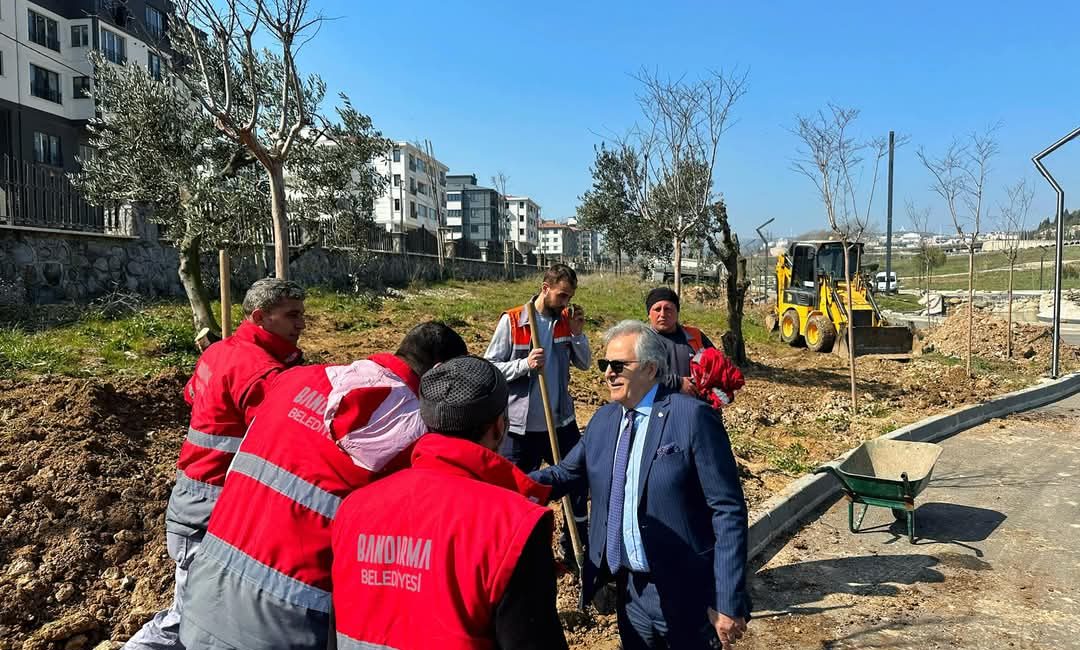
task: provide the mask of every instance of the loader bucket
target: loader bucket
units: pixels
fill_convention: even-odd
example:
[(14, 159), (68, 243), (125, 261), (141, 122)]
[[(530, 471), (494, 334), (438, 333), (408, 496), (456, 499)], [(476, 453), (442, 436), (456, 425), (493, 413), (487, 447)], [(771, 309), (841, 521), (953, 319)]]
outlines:
[[(911, 358), (914, 337), (912, 330), (906, 326), (880, 326), (878, 327), (855, 327), (854, 334), (855, 356), (874, 355), (885, 355), (900, 359)], [(837, 337), (837, 343), (834, 347), (835, 352), (845, 358), (848, 354), (846, 333)]]

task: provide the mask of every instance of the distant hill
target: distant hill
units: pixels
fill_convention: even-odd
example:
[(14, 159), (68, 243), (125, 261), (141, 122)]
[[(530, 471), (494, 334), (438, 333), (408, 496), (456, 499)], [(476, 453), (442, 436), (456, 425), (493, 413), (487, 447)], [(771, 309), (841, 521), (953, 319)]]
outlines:
[[(1056, 217), (1048, 217), (1040, 222), (1033, 231), (1033, 238), (1038, 239), (1052, 239), (1055, 235), (1055, 225)], [(1065, 226), (1067, 230), (1073, 227), (1080, 226), (1080, 209), (1071, 211), (1066, 210), (1064, 214)]]

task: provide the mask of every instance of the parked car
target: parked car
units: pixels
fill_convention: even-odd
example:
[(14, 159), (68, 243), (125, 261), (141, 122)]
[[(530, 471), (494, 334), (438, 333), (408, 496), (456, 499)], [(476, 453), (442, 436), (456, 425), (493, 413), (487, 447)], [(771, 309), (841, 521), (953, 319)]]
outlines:
[[(893, 292), (899, 289), (899, 284), (896, 272), (892, 272), (887, 276), (886, 272), (882, 271), (876, 274), (875, 279), (875, 286), (876, 292)], [(885, 280), (888, 276), (888, 281)]]

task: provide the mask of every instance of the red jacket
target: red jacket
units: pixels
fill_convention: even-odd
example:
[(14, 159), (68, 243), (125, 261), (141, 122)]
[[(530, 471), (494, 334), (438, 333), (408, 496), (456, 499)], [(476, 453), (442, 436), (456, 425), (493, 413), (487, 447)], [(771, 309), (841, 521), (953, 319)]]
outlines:
[(442, 650), (493, 648), (493, 613), (513, 573), (524, 544), (537, 525), (553, 526), (551, 511), (537, 503), (546, 503), (550, 489), (531, 480), (505, 459), (475, 443), (429, 432), (418, 441), (412, 455), (412, 467), (354, 493), (343, 502), (333, 527), (333, 599), (338, 646), (388, 647), (403, 650), (438, 648)]
[[(418, 416), (418, 377), (397, 356), (380, 354), (347, 366), (307, 366), (280, 374), (240, 446), (211, 519), (207, 535), (190, 570), (183, 626), (216, 636), (224, 646), (259, 647), (325, 648), (328, 634), (331, 581), (330, 525), (343, 497), (374, 479), (377, 472), (387, 473), (407, 464), (409, 456), (403, 453), (425, 431)], [(360, 461), (344, 452), (342, 446), (349, 438), (366, 440), (383, 451)], [(220, 624), (221, 610), (229, 611), (229, 625)]]
[(209, 347), (198, 360), (194, 373), (185, 387), (185, 399), (193, 406), (189, 429), (179, 455), (176, 482), (166, 514), (167, 528), (180, 534), (199, 535), (205, 532), (211, 511), (225, 481), (225, 474), (240, 444), (255, 409), (264, 399), (267, 381), (283, 369), (299, 362), (302, 354), (292, 343), (245, 320), (233, 335)]

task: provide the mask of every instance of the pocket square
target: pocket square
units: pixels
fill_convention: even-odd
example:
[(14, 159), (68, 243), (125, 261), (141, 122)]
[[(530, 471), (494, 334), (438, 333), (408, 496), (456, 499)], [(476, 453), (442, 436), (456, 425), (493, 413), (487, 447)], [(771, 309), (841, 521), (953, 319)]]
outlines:
[(682, 451), (682, 450), (678, 445), (673, 443), (673, 444), (664, 445), (658, 448), (656, 454), (657, 457), (678, 453)]

